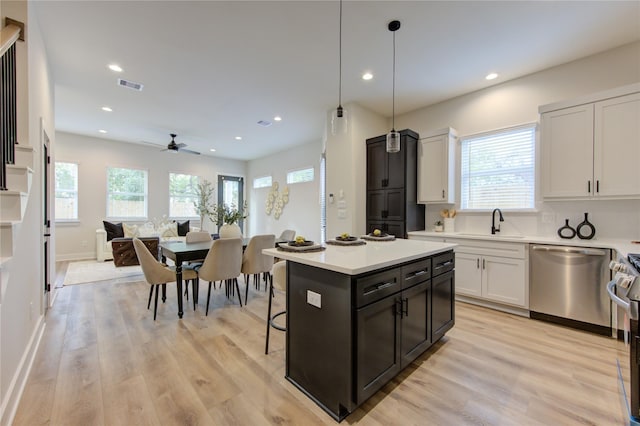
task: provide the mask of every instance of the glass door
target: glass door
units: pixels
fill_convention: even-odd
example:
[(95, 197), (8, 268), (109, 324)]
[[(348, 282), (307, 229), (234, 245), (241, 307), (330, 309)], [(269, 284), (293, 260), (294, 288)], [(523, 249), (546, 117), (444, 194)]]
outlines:
[[(218, 175), (218, 205), (224, 205), (241, 210), (243, 209), (244, 201), (243, 195), (244, 191), (243, 183), (244, 179), (241, 177), (234, 176)], [(240, 220), (238, 224), (244, 235), (244, 220)]]

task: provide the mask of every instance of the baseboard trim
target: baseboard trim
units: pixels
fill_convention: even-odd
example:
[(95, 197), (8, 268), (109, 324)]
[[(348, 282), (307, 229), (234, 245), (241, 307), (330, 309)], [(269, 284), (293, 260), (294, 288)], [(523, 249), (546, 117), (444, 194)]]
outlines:
[(527, 309), (506, 305), (485, 300), (478, 299), (471, 297), (463, 296), (465, 295), (456, 294), (455, 299), (459, 301), (481, 306), (525, 317), (529, 318), (529, 310)]
[(29, 343), (21, 359), (17, 370), (12, 379), (5, 397), (2, 403), (0, 415), (0, 425), (8, 425), (12, 424), (23, 393), (39, 347), (43, 336), (46, 324), (44, 315), (41, 315), (30, 339)]

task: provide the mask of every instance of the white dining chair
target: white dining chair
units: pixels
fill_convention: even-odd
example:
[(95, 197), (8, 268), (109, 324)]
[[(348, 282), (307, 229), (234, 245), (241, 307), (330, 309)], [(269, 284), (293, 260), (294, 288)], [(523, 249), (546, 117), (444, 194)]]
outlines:
[(226, 281), (227, 297), (234, 283), (237, 293), (240, 307), (242, 303), (237, 278), (241, 274), (242, 258), (242, 238), (234, 238), (230, 239), (222, 239), (214, 240), (210, 249), (201, 266), (197, 268), (199, 278), (209, 281), (209, 285), (206, 308), (206, 315), (208, 315), (210, 300), (212, 282), (219, 281)]
[(251, 238), (245, 250), (243, 255), (241, 272), (244, 276), (246, 285), (245, 294), (245, 305), (247, 302), (250, 277), (252, 274), (254, 281), (254, 285), (258, 290), (260, 286), (260, 273), (265, 282), (265, 292), (271, 279), (271, 270), (273, 266), (274, 260), (273, 256), (269, 256), (262, 254), (262, 249), (275, 248), (275, 235), (271, 234), (257, 235)]

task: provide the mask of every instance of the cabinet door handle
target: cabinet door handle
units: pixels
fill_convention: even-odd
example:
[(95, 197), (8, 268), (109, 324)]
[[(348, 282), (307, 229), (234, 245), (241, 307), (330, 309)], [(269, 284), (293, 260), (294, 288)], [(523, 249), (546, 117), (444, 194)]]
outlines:
[(363, 292), (363, 295), (368, 295), (377, 291), (387, 288), (396, 284), (395, 279), (394, 281), (390, 281), (376, 284), (366, 287)]
[(592, 181), (588, 180), (588, 193), (591, 193), (591, 182)]
[(442, 193), (442, 198), (445, 199), (445, 191), (443, 188)]
[(400, 300), (396, 299), (394, 305), (394, 315), (399, 315), (402, 319), (403, 315), (403, 301), (401, 298)]
[(482, 268), (483, 270), (486, 269), (485, 266), (485, 259), (483, 259), (482, 262)]
[(477, 258), (477, 269), (481, 268), (480, 267), (480, 262), (479, 264), (480, 260), (481, 259)]
[(425, 274), (428, 272), (427, 269), (423, 269), (423, 270), (416, 271), (408, 274), (406, 275), (405, 279), (410, 280), (414, 278)]
[(599, 180), (596, 180), (596, 193), (599, 193)]
[(404, 304), (403, 312), (404, 316), (407, 316), (408, 318), (408, 308), (409, 302), (408, 298), (404, 298), (406, 299), (403, 299), (403, 306)]

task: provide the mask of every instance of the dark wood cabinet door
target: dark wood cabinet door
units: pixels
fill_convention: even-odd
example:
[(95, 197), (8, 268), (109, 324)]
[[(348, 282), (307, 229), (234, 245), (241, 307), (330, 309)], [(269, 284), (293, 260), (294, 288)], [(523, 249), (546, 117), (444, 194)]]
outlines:
[(383, 140), (382, 142), (371, 143), (367, 144), (367, 190), (373, 190), (382, 189), (387, 187), (387, 159), (386, 146)]
[[(387, 183), (386, 188), (390, 189), (393, 188), (405, 188), (405, 180), (406, 172), (405, 168), (406, 144), (405, 142), (406, 136), (401, 137), (401, 151), (396, 153), (391, 153), (387, 154)], [(385, 147), (385, 154), (386, 152), (386, 145)]]
[(410, 363), (429, 347), (431, 343), (431, 326), (430, 322), (431, 312), (431, 280), (426, 280), (402, 292), (402, 308), (403, 312), (401, 324), (401, 369)]
[(360, 404), (371, 396), (400, 371), (401, 366), (399, 356), (400, 334), (400, 316), (396, 314), (396, 304), (400, 299), (395, 296), (390, 296), (379, 301), (357, 310), (357, 340), (356, 404)]
[(391, 235), (393, 235), (397, 238), (405, 238), (405, 221), (389, 221), (383, 223), (384, 231), (385, 232)]
[(404, 189), (391, 189), (385, 191), (385, 213), (383, 216), (384, 219), (389, 220), (405, 220), (405, 214)]
[(432, 303), (431, 307), (432, 315), (432, 340), (434, 343), (442, 337), (454, 324), (455, 297), (454, 278), (454, 270), (432, 278)]
[(374, 220), (382, 220), (386, 217), (387, 203), (387, 196), (386, 191), (382, 190), (377, 191), (371, 191), (367, 192), (367, 219)]

